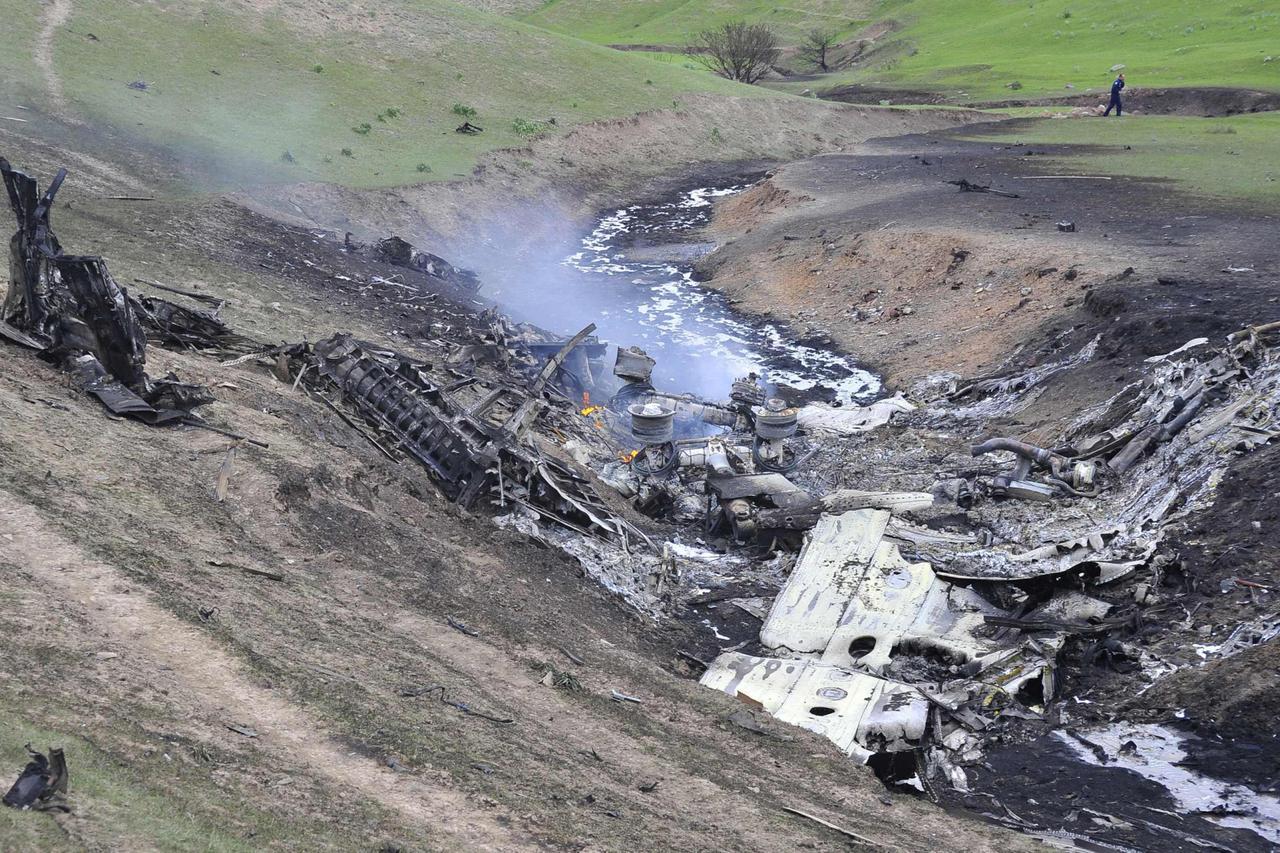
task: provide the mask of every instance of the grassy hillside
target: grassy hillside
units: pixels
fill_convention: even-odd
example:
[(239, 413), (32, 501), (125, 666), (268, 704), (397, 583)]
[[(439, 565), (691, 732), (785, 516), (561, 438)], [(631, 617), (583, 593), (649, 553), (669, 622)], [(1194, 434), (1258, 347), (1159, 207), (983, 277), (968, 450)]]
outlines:
[[(1109, 85), (1112, 65), (1124, 64), (1134, 86), (1235, 86), (1280, 90), (1280, 4), (1267, 0), (1209, 3), (1193, 0), (837, 0), (781, 3), (774, 0), (553, 0), (522, 19), (544, 27), (602, 43), (684, 44), (696, 31), (736, 18), (773, 25), (784, 43), (797, 43), (809, 28), (819, 25), (835, 28), (846, 41), (873, 24), (891, 23), (894, 31), (881, 39), (868, 59), (825, 80), (830, 84), (855, 83), (904, 88), (924, 88), (944, 92), (958, 100), (1011, 98), (1061, 94)], [(779, 85), (809, 89), (813, 80)], [(1006, 88), (1016, 81), (1022, 88)]]
[[(54, 65), (72, 110), (95, 121), (211, 162), (216, 169), (248, 168), (257, 180), (272, 170), (279, 181), (319, 180), (366, 186), (451, 178), (470, 171), (479, 153), (520, 144), (539, 133), (557, 133), (576, 123), (665, 107), (689, 92), (713, 92), (767, 96), (768, 92), (589, 44), (446, 0), (380, 0), (355, 11), (344, 4), (283, 3), (254, 5), (196, 0), (74, 0), (71, 19), (53, 35)], [(41, 71), (29, 59), (39, 26), (31, 3), (4, 2), (17, 7), (0, 34), (0, 73), (29, 99), (43, 98)], [(466, 137), (453, 131), (465, 118), (484, 128), (484, 134)]]
[[(771, 84), (786, 91), (847, 82), (942, 91), (956, 100), (1029, 97), (1099, 89), (1109, 83), (1112, 65), (1123, 63), (1134, 87), (1212, 85), (1280, 89), (1280, 8), (1273, 4), (1221, 5), (1172, 0), (821, 0), (780, 6), (775, 0), (587, 0), (372, 0), (356, 6), (339, 0), (258, 2), (247, 0), (70, 0), (70, 19), (52, 32), (52, 66), (72, 111), (140, 140), (176, 150), (229, 177), (244, 169), (249, 180), (315, 180), (373, 187), (468, 175), (479, 155), (584, 122), (670, 106), (688, 93), (709, 92), (768, 97), (769, 90), (726, 82), (674, 55), (613, 52), (604, 43), (681, 44), (699, 29), (736, 18), (768, 22), (790, 43), (814, 26), (830, 26), (850, 40), (870, 23), (896, 22), (866, 61), (818, 81)], [(42, 103), (47, 89), (45, 70), (33, 60), (41, 29), (39, 4), (1, 0), (5, 24), (0, 30), (0, 104)], [(485, 128), (473, 137), (453, 132), (464, 119)]]
[(599, 43), (680, 45), (688, 41), (692, 34), (728, 21), (740, 19), (768, 24), (776, 30), (784, 43), (799, 43), (808, 30), (818, 27), (828, 28), (845, 35), (854, 33), (865, 24), (874, 0), (680, 0), (551, 0), (541, 8), (523, 18), (530, 23)]
[(18, 0), (0, 0), (0, 14), (4, 23), (0, 27), (0, 83), (4, 84), (0, 92), (0, 105), (10, 106), (16, 103), (23, 103), (32, 94), (27, 84), (36, 72), (32, 66), (33, 43), (38, 29), (39, 5)]
[[(900, 27), (866, 63), (838, 75), (830, 81), (932, 89), (963, 98), (1007, 98), (1039, 96), (1077, 92), (1109, 85), (1114, 65), (1123, 64), (1132, 86), (1233, 86), (1280, 90), (1280, 5), (1273, 2), (1208, 3), (1189, 0), (885, 0), (876, 5), (874, 19), (895, 21)], [(1007, 88), (1016, 81), (1021, 89)]]
[(883, 0), (873, 13), (876, 20), (893, 20), (899, 27), (866, 62), (833, 77), (831, 81), (943, 91), (959, 100), (1039, 96), (1075, 92), (1109, 85), (1112, 65), (1123, 64), (1133, 86), (1234, 86), (1280, 90), (1280, 6), (1273, 3), (1198, 3), (1192, 0), (1023, 0)]
[[(100, 743), (121, 737), (134, 744), (149, 737), (136, 720), (94, 721), (91, 737), (84, 719), (57, 729), (46, 722), (50, 714), (32, 712), (30, 702), (0, 700), (0, 723), (6, 733), (0, 757), (6, 776), (5, 787), (29, 759), (20, 744), (29, 743), (42, 752), (52, 743), (66, 750), (75, 815), (70, 833), (44, 813), (0, 807), (0, 849), (7, 851), (48, 851), (86, 849), (200, 851), (211, 853), (251, 853), (265, 849), (353, 849), (365, 839), (335, 832), (332, 827), (296, 812), (285, 819), (259, 804), (235, 796), (207, 774), (192, 773), (181, 757), (186, 750), (175, 737), (162, 753), (153, 747), (127, 757), (106, 751)], [(7, 595), (0, 598), (6, 606), (20, 612), (22, 603)], [(46, 655), (59, 658), (66, 654), (60, 649), (47, 647)], [(102, 846), (84, 843), (86, 829)], [(18, 636), (23, 631), (11, 623), (7, 627)], [(29, 720), (33, 715), (41, 720), (34, 726)]]

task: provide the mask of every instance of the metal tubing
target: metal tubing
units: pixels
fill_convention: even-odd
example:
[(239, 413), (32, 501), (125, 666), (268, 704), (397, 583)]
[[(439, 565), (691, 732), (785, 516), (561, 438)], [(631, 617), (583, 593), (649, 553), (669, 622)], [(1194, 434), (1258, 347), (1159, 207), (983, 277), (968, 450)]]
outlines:
[(1061, 458), (1052, 451), (1024, 443), (1013, 439), (996, 437), (971, 447), (971, 455), (977, 456), (996, 451), (1006, 451), (1043, 465), (1050, 465), (1055, 458)]

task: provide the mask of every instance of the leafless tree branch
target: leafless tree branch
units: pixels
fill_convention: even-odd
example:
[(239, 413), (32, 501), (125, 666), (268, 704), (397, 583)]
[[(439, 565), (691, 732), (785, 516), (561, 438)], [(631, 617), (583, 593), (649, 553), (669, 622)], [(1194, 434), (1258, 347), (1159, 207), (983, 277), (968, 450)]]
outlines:
[(751, 25), (738, 21), (699, 33), (686, 48), (685, 53), (711, 71), (728, 79), (753, 84), (763, 77), (778, 58), (779, 50), (776, 36), (768, 27), (760, 24)]
[(837, 39), (834, 31), (821, 29), (813, 29), (808, 33), (804, 42), (799, 48), (798, 52), (800, 57), (825, 72), (830, 71), (830, 55), (833, 48), (837, 46)]

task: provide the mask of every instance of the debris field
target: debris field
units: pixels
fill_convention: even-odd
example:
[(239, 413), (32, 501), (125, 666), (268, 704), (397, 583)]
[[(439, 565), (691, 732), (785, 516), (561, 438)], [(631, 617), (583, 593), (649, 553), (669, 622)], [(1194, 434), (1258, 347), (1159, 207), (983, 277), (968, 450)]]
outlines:
[[(567, 338), (480, 309), (440, 333), (439, 359), (430, 360), (339, 331), (316, 329), (314, 342), (257, 342), (222, 321), (218, 299), (168, 288), (202, 307), (131, 293), (116, 282), (101, 258), (65, 255), (49, 218), (65, 170), (41, 193), (34, 179), (0, 161), (18, 228), (10, 244), (11, 285), (3, 304), (0, 336), (56, 364), (111, 413), (163, 428), (212, 429), (243, 443), (255, 438), (199, 416), (217, 390), (145, 372), (148, 345), (199, 352), (225, 366), (264, 371), (308, 394), (386, 458), (421, 464), (447, 500), (572, 557), (628, 611), (651, 626), (685, 622), (693, 630), (672, 670), (741, 702), (739, 725), (750, 730), (767, 717), (818, 733), (889, 783), (946, 804), (973, 791), (994, 747), (1080, 729), (1070, 692), (1089, 668), (1112, 667), (1136, 694), (1173, 673), (1229, 658), (1280, 636), (1280, 610), (1269, 581), (1236, 578), (1255, 603), (1230, 630), (1190, 649), (1173, 627), (1195, 621), (1178, 591), (1185, 572), (1173, 543), (1187, 520), (1210, 509), (1232, 465), (1280, 436), (1280, 323), (1264, 321), (1216, 340), (1197, 338), (1146, 363), (1142, 377), (1060, 423), (1056, 435), (1038, 444), (990, 431), (1035, 401), (1053, 381), (1094, 359), (1099, 340), (1066, 341), (1054, 357), (972, 380), (942, 373), (867, 406), (789, 405), (766, 377), (744, 375), (716, 401), (653, 387), (654, 359), (626, 342), (601, 341), (592, 325)], [(394, 236), (368, 246), (346, 236), (342, 250), (405, 268), (403, 280), (376, 283), (409, 309), (432, 300), (426, 278), (474, 293), (477, 277)], [(1004, 808), (969, 808), (1000, 824), (1063, 844), (1125, 838), (1112, 827), (1034, 824)], [(37, 754), (4, 802), (27, 806), (67, 787), (60, 750)], [(1152, 837), (1200, 839), (1154, 814)], [(547, 686), (572, 688), (562, 673), (547, 669)], [(467, 713), (479, 713), (439, 689), (439, 700)], [(616, 703), (644, 701), (615, 689)]]

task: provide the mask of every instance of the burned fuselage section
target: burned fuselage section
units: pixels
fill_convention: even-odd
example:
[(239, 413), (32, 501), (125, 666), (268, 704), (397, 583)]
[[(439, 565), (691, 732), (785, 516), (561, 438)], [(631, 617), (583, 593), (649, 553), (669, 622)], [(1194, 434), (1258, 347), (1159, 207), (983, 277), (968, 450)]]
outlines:
[(437, 255), (421, 250), (399, 236), (392, 235), (371, 244), (365, 244), (353, 240), (351, 235), (347, 234), (344, 243), (345, 250), (397, 267), (427, 276), (436, 282), (458, 290), (462, 293), (473, 293), (480, 288), (479, 279), (475, 272), (457, 267)]
[(102, 257), (65, 255), (49, 223), (54, 199), (67, 174), (63, 168), (42, 194), (35, 179), (12, 168), (7, 160), (0, 159), (0, 169), (18, 227), (10, 242), (10, 285), (0, 309), (0, 335), (39, 352), (77, 374), (85, 390), (99, 399), (113, 412), (155, 424), (188, 419), (194, 408), (213, 399), (200, 387), (179, 382), (174, 376), (154, 381), (145, 371), (146, 324), (172, 329), (176, 306), (157, 299), (144, 307), (113, 279)]
[(435, 367), (340, 333), (311, 347), (294, 348), (303, 375), (314, 364), (320, 382), (312, 384), (320, 394), (332, 388), (368, 423), (390, 439), (386, 444), (400, 449), (428, 469), (443, 492), (458, 504), (469, 507), (485, 496), (497, 505), (522, 505), (544, 519), (582, 533), (625, 541), (633, 529), (606, 505), (589, 481), (569, 465), (537, 450), (529, 435), (548, 406), (541, 393), (545, 382), (585, 336), (586, 332), (562, 345), (527, 386), (472, 375), (443, 385), (432, 373)]

